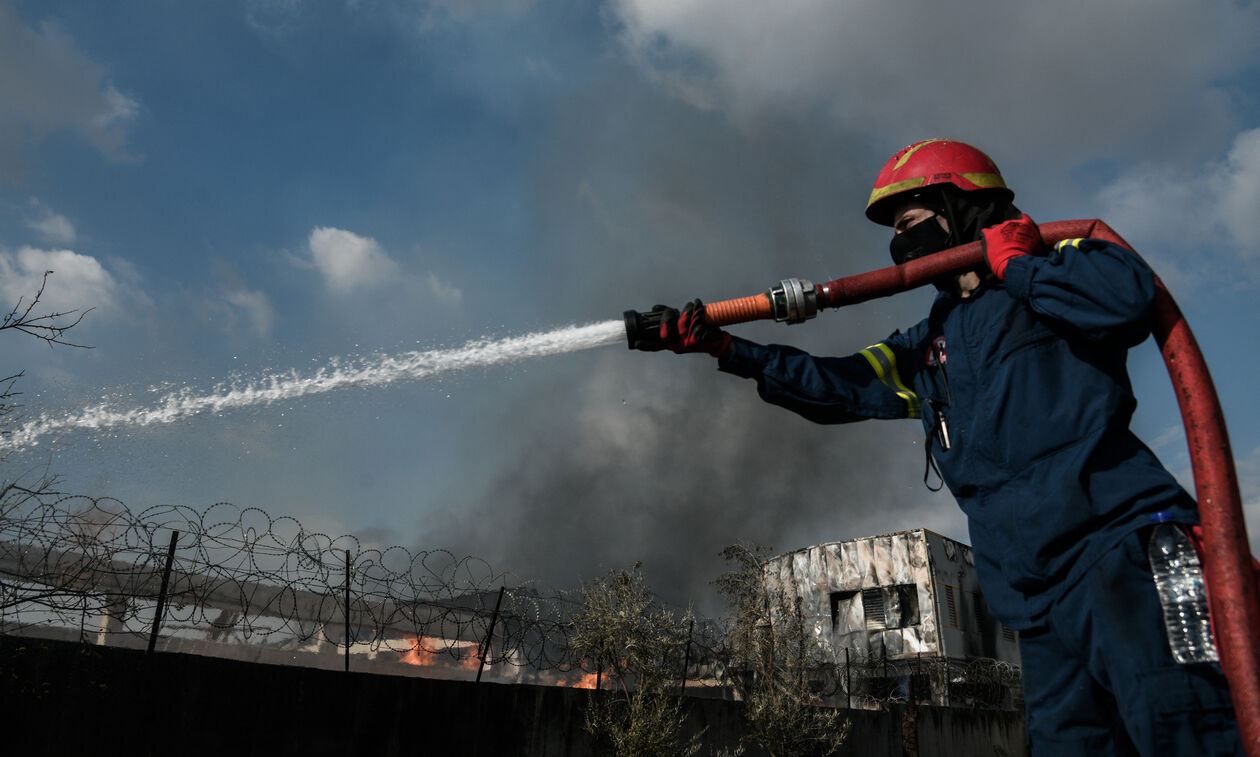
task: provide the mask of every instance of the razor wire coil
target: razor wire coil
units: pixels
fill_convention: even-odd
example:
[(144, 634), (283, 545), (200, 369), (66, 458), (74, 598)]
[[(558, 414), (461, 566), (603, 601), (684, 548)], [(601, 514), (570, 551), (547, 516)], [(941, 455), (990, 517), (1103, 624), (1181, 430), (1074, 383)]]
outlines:
[[(601, 674), (572, 652), (572, 618), (581, 601), (580, 594), (514, 578), (478, 558), (441, 550), (414, 550), (399, 546), (374, 546), (352, 535), (333, 536), (305, 529), (297, 519), (221, 502), (204, 509), (162, 504), (133, 513), (122, 501), (104, 496), (21, 497), (0, 504), (0, 634), (41, 635), (107, 645), (143, 647), (152, 628), (172, 532), (178, 532), (161, 621), (161, 649), (301, 664), (353, 652), (356, 666), (383, 672), (403, 672), (405, 663), (469, 675), (483, 664), (514, 681), (575, 683)], [(1019, 666), (988, 660), (894, 659), (857, 654), (843, 664), (820, 661), (810, 669), (811, 690), (821, 700), (874, 706), (923, 698), (922, 681), (988, 707), (1002, 704), (1019, 685)], [(690, 665), (679, 674), (692, 686), (727, 686), (739, 672), (732, 666), (723, 623), (697, 618), (686, 640)]]

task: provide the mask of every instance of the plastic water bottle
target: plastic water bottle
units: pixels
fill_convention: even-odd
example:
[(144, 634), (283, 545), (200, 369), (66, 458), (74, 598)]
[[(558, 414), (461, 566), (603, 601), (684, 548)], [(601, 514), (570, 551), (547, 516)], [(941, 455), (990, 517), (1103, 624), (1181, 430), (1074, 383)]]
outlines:
[(1202, 569), (1197, 555), (1187, 535), (1179, 525), (1170, 523), (1158, 523), (1152, 531), (1148, 544), (1148, 555), (1161, 604), (1172, 655), (1178, 663), (1218, 661), (1217, 649), (1212, 635)]

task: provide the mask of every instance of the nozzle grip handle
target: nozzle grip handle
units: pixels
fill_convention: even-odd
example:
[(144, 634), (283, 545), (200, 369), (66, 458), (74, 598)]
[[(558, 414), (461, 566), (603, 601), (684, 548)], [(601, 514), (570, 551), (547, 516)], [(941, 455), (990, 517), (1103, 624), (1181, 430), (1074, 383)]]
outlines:
[(704, 307), (704, 321), (713, 325), (724, 326), (773, 318), (773, 305), (769, 297), (765, 293), (740, 298), (708, 303)]
[[(711, 303), (704, 305), (704, 321), (717, 327), (773, 318), (773, 306), (769, 296), (764, 293), (741, 298)], [(642, 311), (626, 310), (623, 315), (627, 335), (628, 347), (633, 350), (656, 351), (664, 348), (659, 336), (660, 328), (665, 311)]]

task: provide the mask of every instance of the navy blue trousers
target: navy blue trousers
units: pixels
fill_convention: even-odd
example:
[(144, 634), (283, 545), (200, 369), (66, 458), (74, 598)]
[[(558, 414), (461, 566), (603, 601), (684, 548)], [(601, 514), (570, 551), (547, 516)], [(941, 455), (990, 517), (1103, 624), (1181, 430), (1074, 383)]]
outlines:
[(1170, 652), (1159, 601), (1146, 553), (1143, 530), (1127, 537), (1057, 601), (1041, 625), (1021, 632), (1019, 643), (1023, 673), (1028, 737), (1033, 757), (1060, 755), (1141, 755), (1145, 757), (1243, 755), (1243, 751), (1224, 674), (1216, 663), (1176, 664)]

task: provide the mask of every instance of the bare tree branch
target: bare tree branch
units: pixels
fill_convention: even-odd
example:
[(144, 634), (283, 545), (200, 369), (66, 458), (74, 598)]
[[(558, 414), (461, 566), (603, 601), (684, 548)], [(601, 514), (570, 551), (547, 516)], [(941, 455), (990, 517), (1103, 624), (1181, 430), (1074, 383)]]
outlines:
[(0, 322), (0, 330), (13, 329), (45, 341), (50, 346), (59, 345), (90, 349), (90, 346), (64, 340), (65, 333), (79, 324), (86, 315), (93, 307), (81, 312), (77, 309), (36, 315), (34, 310), (41, 300), (45, 290), (48, 278), (54, 272), (50, 270), (44, 272), (39, 289), (27, 304), (23, 307), (23, 298), (19, 298), (18, 302)]
[[(57, 496), (63, 494), (55, 489), (62, 477), (50, 471), (51, 460), (45, 463), (42, 472), (36, 466), (21, 473), (11, 479), (6, 478), (0, 482), (0, 518), (29, 501), (44, 496)], [(0, 457), (1, 462), (5, 457)]]
[(6, 377), (0, 379), (0, 418), (20, 407), (12, 400), (23, 393), (14, 389), (16, 381), (24, 375), (24, 370)]

